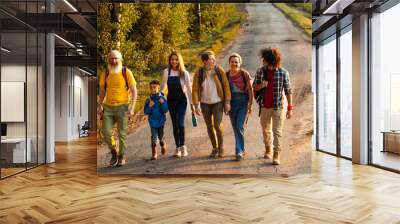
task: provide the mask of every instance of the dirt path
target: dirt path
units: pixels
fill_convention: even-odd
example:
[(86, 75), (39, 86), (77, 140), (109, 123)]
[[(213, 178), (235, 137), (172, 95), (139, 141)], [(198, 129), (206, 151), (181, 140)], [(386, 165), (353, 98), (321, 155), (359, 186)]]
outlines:
[(109, 158), (105, 147), (98, 147), (98, 172), (104, 174), (241, 174), (275, 174), (288, 175), (309, 170), (311, 161), (310, 150), (311, 137), (313, 125), (313, 99), (310, 94), (311, 86), (311, 40), (278, 10), (270, 4), (249, 4), (245, 6), (249, 14), (249, 19), (242, 32), (236, 40), (218, 58), (218, 63), (227, 69), (227, 58), (231, 52), (237, 52), (242, 55), (244, 61), (243, 67), (253, 75), (260, 65), (259, 50), (264, 47), (269, 46), (279, 48), (283, 55), (283, 66), (290, 72), (296, 106), (293, 119), (285, 121), (282, 153), (280, 166), (272, 166), (270, 160), (263, 159), (264, 148), (258, 114), (258, 105), (254, 104), (253, 113), (248, 120), (245, 136), (247, 155), (246, 160), (240, 162), (234, 161), (234, 138), (232, 128), (228, 116), (224, 116), (223, 124), (224, 130), (225, 158), (216, 160), (208, 158), (211, 148), (203, 118), (199, 118), (199, 126), (193, 129), (188, 112), (186, 119), (186, 139), (189, 152), (189, 156), (183, 159), (172, 158), (174, 151), (174, 143), (169, 115), (167, 115), (168, 120), (165, 129), (167, 142), (169, 146), (168, 155), (156, 161), (150, 161), (151, 152), (150, 145), (150, 130), (148, 125), (144, 125), (128, 137), (128, 164), (120, 168), (104, 168)]

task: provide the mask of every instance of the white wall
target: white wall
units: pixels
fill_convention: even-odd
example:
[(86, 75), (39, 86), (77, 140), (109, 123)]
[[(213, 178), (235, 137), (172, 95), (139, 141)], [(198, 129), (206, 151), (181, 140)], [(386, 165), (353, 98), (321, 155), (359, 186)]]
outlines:
[[(1, 67), (2, 77), (2, 81), (16, 82), (25, 82), (27, 94), (26, 101), (26, 109), (25, 106), (21, 110), (26, 110), (27, 118), (26, 122), (7, 122), (7, 138), (25, 138), (25, 134), (29, 140), (30, 138), (32, 161), (35, 163), (38, 157), (40, 163), (44, 163), (45, 144), (44, 135), (45, 134), (44, 127), (45, 123), (44, 116), (44, 93), (45, 93), (43, 80), (44, 76), (42, 72), (42, 67), (29, 65), (27, 66), (19, 64), (3, 64)], [(11, 108), (1, 108), (3, 112)], [(12, 113), (12, 111), (8, 111), (6, 112)], [(27, 78), (27, 81), (24, 79)]]
[[(11, 82), (12, 81), (25, 82), (26, 69), (25, 64), (23, 65), (13, 64), (15, 65), (2, 65), (1, 68), (1, 81)], [(25, 137), (25, 123), (23, 122), (10, 122), (12, 123), (7, 123), (7, 136), (10, 137)], [(33, 68), (28, 66), (28, 72)], [(3, 110), (7, 110), (7, 108), (0, 108)], [(33, 95), (28, 93), (28, 96)]]
[(78, 124), (83, 125), (88, 119), (88, 78), (83, 76), (84, 74), (75, 68), (69, 67), (56, 67), (56, 75), (55, 108), (56, 131), (55, 136), (55, 141), (70, 141), (79, 138), (78, 128)]

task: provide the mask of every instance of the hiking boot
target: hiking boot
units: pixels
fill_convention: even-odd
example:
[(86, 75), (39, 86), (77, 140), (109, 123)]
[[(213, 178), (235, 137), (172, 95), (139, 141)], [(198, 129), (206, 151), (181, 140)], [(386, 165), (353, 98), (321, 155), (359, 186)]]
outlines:
[(240, 161), (244, 159), (244, 154), (242, 153), (240, 153), (236, 155), (236, 161)]
[(273, 159), (272, 164), (275, 165), (279, 165), (280, 163), (280, 151), (276, 151), (276, 149), (273, 154)]
[(267, 146), (265, 147), (265, 151), (264, 158), (267, 159), (271, 159), (272, 157), (272, 147), (271, 146)]
[(118, 160), (117, 153), (115, 149), (112, 149), (111, 152), (110, 167), (114, 167), (118, 164)]
[(156, 160), (157, 158), (157, 154), (156, 145), (152, 145), (152, 155), (151, 160)]
[(161, 154), (164, 155), (167, 153), (167, 146), (165, 142), (163, 141), (160, 142), (161, 150)]
[(181, 156), (184, 157), (188, 156), (187, 148), (185, 145), (180, 147), (181, 151)]
[(181, 158), (182, 154), (181, 156), (181, 150), (179, 146), (177, 149), (176, 147), (176, 152), (174, 156), (178, 158)]
[(218, 150), (218, 158), (223, 158), (224, 156), (224, 148), (223, 150), (222, 148)]
[(126, 163), (126, 159), (125, 155), (119, 155), (118, 158), (118, 162), (117, 166), (119, 167), (125, 165)]
[(218, 151), (216, 151), (218, 150), (214, 148), (211, 153), (210, 156), (210, 158), (215, 158), (213, 159), (217, 158)]

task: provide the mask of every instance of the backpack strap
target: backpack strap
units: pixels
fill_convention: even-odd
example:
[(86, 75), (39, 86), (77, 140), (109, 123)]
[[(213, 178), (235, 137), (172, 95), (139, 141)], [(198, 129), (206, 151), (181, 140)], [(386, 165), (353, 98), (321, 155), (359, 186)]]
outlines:
[[(204, 80), (204, 72), (202, 67), (200, 67), (199, 70), (198, 75), (199, 73), (199, 86), (201, 86), (201, 85)], [(215, 66), (214, 69), (221, 84), (222, 86), (222, 76), (217, 66)]]
[(223, 85), (222, 80), (222, 76), (220, 72), (218, 67), (216, 66), (215, 65), (214, 69), (216, 73), (221, 84), (221, 87)]
[(264, 65), (262, 68), (263, 75), (262, 77), (262, 81), (268, 80), (268, 72), (266, 67)]
[[(122, 74), (125, 81), (126, 88), (128, 91), (129, 87), (127, 75), (127, 70), (125, 66), (123, 66), (122, 69)], [(106, 92), (107, 86), (107, 79), (109, 75), (109, 71), (110, 70), (106, 69), (105, 78), (104, 80), (105, 84), (104, 86), (106, 87), (104, 88)]]
[(129, 86), (127, 76), (127, 70), (125, 66), (123, 66), (122, 69), (122, 74), (125, 81), (127, 91), (129, 88)]
[(104, 87), (104, 91), (106, 91), (107, 87), (107, 79), (109, 75), (109, 71), (107, 68), (106, 70), (104, 82), (105, 83)]
[(242, 69), (241, 72), (241, 76), (245, 85), (245, 90), (249, 89), (247, 87), (247, 80), (245, 76), (245, 73)]
[(199, 80), (198, 78), (199, 82), (199, 88), (202, 84), (202, 83), (204, 80), (203, 68), (201, 67), (200, 67), (198, 72), (199, 76)]
[[(247, 81), (244, 70), (241, 69), (240, 72), (240, 74), (245, 85), (245, 90), (247, 90)], [(230, 71), (228, 71), (227, 70), (226, 75), (229, 81)]]

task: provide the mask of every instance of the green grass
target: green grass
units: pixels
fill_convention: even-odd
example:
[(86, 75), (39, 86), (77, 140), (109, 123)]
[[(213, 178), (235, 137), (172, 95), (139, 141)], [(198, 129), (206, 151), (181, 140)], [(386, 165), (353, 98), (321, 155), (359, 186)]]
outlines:
[(307, 16), (311, 16), (312, 12), (312, 3), (290, 3), (286, 4), (297, 9), (304, 12)]
[[(312, 27), (311, 14), (307, 15), (308, 14), (304, 12), (299, 10), (294, 7), (284, 3), (275, 3), (274, 5), (286, 15), (293, 22), (298, 26), (310, 37), (312, 36)], [(311, 5), (309, 4), (300, 4), (303, 5)], [(308, 7), (310, 6), (306, 6), (304, 7)]]

